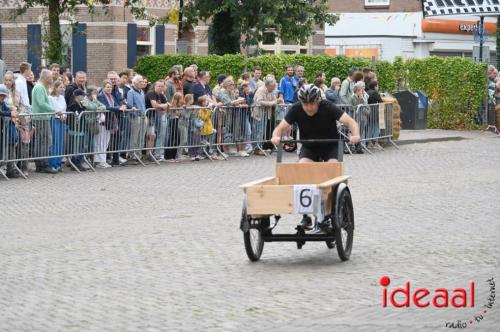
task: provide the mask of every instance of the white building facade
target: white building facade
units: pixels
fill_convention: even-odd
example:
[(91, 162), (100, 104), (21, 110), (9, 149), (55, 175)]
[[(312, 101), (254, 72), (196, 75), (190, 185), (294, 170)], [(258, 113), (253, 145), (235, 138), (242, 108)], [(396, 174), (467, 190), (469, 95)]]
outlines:
[[(422, 12), (418, 11), (408, 12), (393, 12), (380, 10), (375, 12), (368, 8), (362, 12), (340, 13), (340, 20), (333, 26), (325, 25), (325, 53), (332, 55), (357, 56), (391, 61), (397, 56), (404, 58), (424, 58), (432, 55), (473, 57), (473, 46), (479, 46), (479, 42), (475, 40), (475, 34), (479, 17), (473, 16), (453, 16), (424, 18)], [(487, 34), (484, 46), (489, 47), (489, 54), (484, 51), (484, 58), (494, 64), (496, 43), (495, 35), (496, 25), (496, 17), (486, 17), (485, 22)]]

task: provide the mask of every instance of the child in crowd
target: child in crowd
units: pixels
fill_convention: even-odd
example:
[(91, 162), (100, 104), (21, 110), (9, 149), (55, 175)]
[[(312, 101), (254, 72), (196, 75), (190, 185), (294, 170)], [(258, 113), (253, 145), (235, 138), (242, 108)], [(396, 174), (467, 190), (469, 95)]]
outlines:
[(180, 147), (178, 153), (181, 159), (184, 154), (187, 154), (188, 150), (185, 146), (192, 145), (190, 138), (190, 128), (193, 109), (194, 99), (194, 94), (186, 94), (184, 97), (184, 104), (183, 108), (180, 113), (179, 122), (178, 126), (179, 126), (180, 143), (181, 149)]
[(96, 163), (96, 167), (101, 168), (107, 168), (111, 167), (106, 160), (106, 151), (108, 147), (110, 139), (110, 135), (109, 130), (106, 129), (105, 124), (105, 115), (106, 107), (97, 99), (98, 93), (98, 89), (95, 87), (89, 87), (87, 95), (81, 102), (82, 106), (88, 111), (91, 111), (95, 113), (87, 113), (83, 115), (86, 136), (85, 139), (85, 153), (92, 150), (99, 153), (94, 155), (94, 162)]
[(165, 157), (166, 161), (171, 162), (177, 162), (177, 151), (180, 139), (178, 129), (179, 131), (179, 118), (181, 111), (181, 109), (184, 105), (184, 98), (182, 94), (178, 92), (174, 94), (172, 101), (169, 124), (169, 138), (167, 144), (168, 148), (165, 152)]
[[(201, 148), (199, 147), (201, 140), (201, 130), (204, 126), (204, 122), (199, 116), (200, 107), (194, 107), (190, 115), (190, 131), (189, 129), (190, 140), (189, 145), (193, 146), (189, 148), (189, 156), (191, 157), (191, 161), (197, 161), (205, 159), (201, 154)], [(198, 105), (208, 105), (208, 99), (204, 96), (198, 97)]]
[[(354, 86), (353, 90), (353, 94), (351, 98), (351, 104), (354, 109), (355, 113), (355, 119), (358, 124), (360, 129), (361, 139), (365, 139), (367, 134), (368, 124), (369, 108), (365, 106), (367, 106), (367, 99), (365, 99), (365, 83), (362, 81), (358, 81)], [(362, 143), (358, 143), (355, 147), (355, 153), (363, 153), (362, 147)]]
[(245, 82), (241, 85), (239, 93), (240, 96), (245, 99), (246, 108), (242, 108), (242, 117), (237, 121), (241, 121), (240, 128), (243, 134), (243, 140), (247, 143), (242, 147), (248, 155), (253, 152), (253, 148), (251, 143), (251, 108), (254, 103), (253, 98), (254, 100), (254, 94), (251, 90), (249, 84)]
[(201, 107), (198, 113), (199, 118), (203, 121), (203, 126), (200, 130), (201, 140), (202, 144), (205, 145), (204, 150), (205, 154), (210, 155), (210, 158), (218, 160), (224, 160), (223, 156), (219, 156), (212, 150), (211, 145), (214, 141), (216, 131), (213, 126), (212, 115), (213, 117), (213, 110), (209, 106), (209, 102), (208, 98), (204, 97), (200, 97), (198, 100), (198, 105)]
[(151, 160), (155, 159), (152, 156), (154, 150), (153, 149), (155, 145), (156, 137), (156, 132), (155, 123), (154, 119), (150, 114), (154, 114), (153, 112), (149, 111), (148, 116), (152, 117), (148, 119), (148, 125), (146, 131), (146, 147), (147, 151), (146, 153), (150, 154), (150, 158)]

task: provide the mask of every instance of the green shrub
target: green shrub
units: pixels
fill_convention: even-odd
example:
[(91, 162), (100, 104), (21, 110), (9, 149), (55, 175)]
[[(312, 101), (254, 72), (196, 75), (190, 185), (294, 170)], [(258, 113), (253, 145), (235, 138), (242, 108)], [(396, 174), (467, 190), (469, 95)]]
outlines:
[[(265, 55), (258, 57), (248, 59), (247, 70), (251, 71), (254, 66), (261, 66), (264, 75), (270, 74), (274, 74), (278, 80), (284, 75), (285, 67), (290, 64), (295, 65), (300, 64), (304, 66), (306, 70), (305, 74), (307, 79), (312, 81), (318, 71), (324, 71), (327, 77), (330, 79), (335, 76), (343, 79), (348, 75), (349, 69), (355, 67), (360, 68), (370, 66), (370, 61), (363, 59), (351, 59), (344, 57), (333, 57), (326, 55), (313, 56), (297, 54), (298, 55)], [(185, 67), (190, 65), (196, 63), (200, 69), (205, 69), (209, 70), (214, 78), (220, 74), (229, 74), (237, 78), (241, 75), (245, 68), (243, 55), (226, 55), (222, 56), (214, 55), (207, 56), (185, 55), (160, 55), (158, 56), (149, 56), (140, 58), (137, 66), (136, 71), (144, 75), (151, 81), (155, 81), (166, 77), (169, 69), (174, 65), (179, 64)], [(216, 84), (214, 80), (212, 84)]]
[[(456, 57), (431, 57), (419, 60), (414, 59), (405, 61), (398, 57), (393, 62), (381, 61), (376, 61), (376, 71), (381, 91), (390, 92), (406, 89), (423, 91), (431, 100), (432, 107), (429, 111), (428, 118), (428, 127), (432, 128), (455, 129), (466, 129), (475, 128), (474, 121), (486, 92), (486, 78), (484, 65), (475, 64), (468, 59)], [(353, 59), (340, 56), (336, 57), (325, 55), (279, 55), (265, 55), (254, 58), (249, 58), (247, 64), (247, 71), (251, 71), (254, 66), (261, 66), (264, 75), (273, 73), (278, 80), (283, 76), (287, 65), (295, 65), (300, 64), (305, 67), (305, 76), (310, 81), (314, 80), (317, 71), (324, 71), (328, 80), (337, 75), (342, 81), (347, 76), (350, 69), (354, 67), (358, 68), (369, 67), (371, 63), (365, 59)], [(174, 65), (179, 64), (185, 67), (196, 63), (200, 69), (205, 69), (210, 71), (213, 78), (212, 85), (216, 84), (215, 78), (220, 74), (231, 74), (237, 79), (245, 69), (244, 59), (242, 55), (226, 55), (222, 56), (214, 55), (205, 56), (191, 55), (160, 55), (143, 57), (139, 60), (136, 71), (144, 75), (152, 82), (166, 77), (169, 69)]]
[(481, 105), (486, 93), (487, 78), (485, 73), (486, 69), (484, 65), (478, 65), (468, 59), (457, 57), (432, 57), (421, 59), (413, 59), (403, 62), (399, 57), (392, 63), (378, 62), (377, 67), (377, 73), (384, 91), (391, 91), (391, 84), (393, 89), (422, 90), (430, 99), (432, 106), (429, 110), (427, 126), (430, 128), (455, 129), (470, 129), (475, 128), (474, 120), (479, 111)]

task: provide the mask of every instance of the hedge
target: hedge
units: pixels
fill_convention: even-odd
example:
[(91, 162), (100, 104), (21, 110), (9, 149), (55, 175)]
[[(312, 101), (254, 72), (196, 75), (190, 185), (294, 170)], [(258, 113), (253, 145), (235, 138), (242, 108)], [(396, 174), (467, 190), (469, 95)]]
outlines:
[[(315, 74), (319, 71), (324, 71), (327, 77), (337, 76), (342, 78), (346, 77), (350, 68), (355, 67), (366, 67), (370, 65), (369, 61), (362, 59), (351, 59), (343, 57), (338, 57), (334, 58), (326, 55), (313, 56), (305, 55), (265, 55), (254, 58), (248, 58), (247, 71), (251, 71), (254, 66), (261, 66), (264, 75), (272, 73), (279, 79), (284, 73), (285, 66), (290, 65), (302, 64), (306, 69), (306, 78), (313, 81)], [(222, 56), (214, 55), (207, 56), (185, 55), (161, 55), (159, 56), (149, 56), (140, 58), (137, 66), (136, 71), (147, 76), (150, 81), (154, 81), (163, 78), (167, 75), (168, 69), (177, 64), (183, 65), (185, 67), (195, 63), (200, 68), (209, 70), (214, 79), (212, 83), (216, 85), (215, 78), (220, 74), (229, 74), (237, 78), (241, 75), (245, 68), (243, 55), (226, 55)]]
[[(402, 89), (421, 90), (431, 98), (432, 107), (429, 111), (428, 118), (428, 127), (432, 128), (455, 129), (468, 129), (475, 128), (474, 121), (486, 92), (486, 86), (487, 80), (484, 66), (476, 64), (465, 58), (451, 57), (431, 57), (421, 60), (412, 59), (405, 61), (397, 57), (394, 62), (376, 61), (376, 71), (380, 85), (380, 90), (386, 92), (394, 92)], [(305, 67), (305, 76), (311, 82), (318, 71), (324, 71), (328, 79), (336, 76), (344, 80), (351, 68), (371, 67), (371, 62), (366, 59), (354, 59), (343, 57), (333, 57), (326, 55), (298, 55), (265, 55), (248, 59), (247, 68), (249, 72), (256, 65), (261, 67), (264, 75), (274, 73), (278, 80), (284, 73), (284, 68), (290, 64), (295, 65), (300, 64)], [(199, 68), (209, 70), (214, 78), (211, 84), (216, 84), (215, 77), (221, 74), (228, 74), (239, 77), (245, 68), (243, 55), (206, 56), (188, 55), (159, 55), (140, 58), (135, 69), (139, 73), (145, 76), (152, 82), (166, 77), (169, 69), (174, 65), (179, 64), (185, 67), (195, 63)]]
[(486, 65), (476, 64), (468, 59), (457, 57), (429, 57), (421, 60), (412, 59), (405, 61), (397, 59), (392, 63), (381, 61), (377, 63), (377, 74), (383, 91), (393, 91), (403, 88), (413, 90), (421, 90), (429, 97), (431, 105), (428, 115), (428, 128), (455, 129), (477, 129), (475, 122), (482, 103), (486, 95), (487, 80), (486, 71)]

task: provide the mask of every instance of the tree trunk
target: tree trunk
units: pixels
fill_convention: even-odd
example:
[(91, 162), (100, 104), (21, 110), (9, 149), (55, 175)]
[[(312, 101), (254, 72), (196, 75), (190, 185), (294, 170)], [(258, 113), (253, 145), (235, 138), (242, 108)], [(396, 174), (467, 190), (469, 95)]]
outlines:
[(62, 60), (62, 39), (60, 27), (59, 16), (61, 11), (60, 4), (59, 0), (49, 0), (49, 26), (47, 40), (48, 47), (46, 53), (46, 57), (49, 64), (56, 63), (61, 64)]
[(236, 54), (240, 52), (240, 39), (241, 35), (239, 29), (238, 30), (229, 10), (228, 10), (217, 13), (213, 16), (212, 23), (209, 29), (209, 33), (211, 42), (209, 46), (209, 53), (221, 55), (228, 54)]
[(240, 51), (244, 58), (244, 71), (245, 73), (248, 72), (248, 60), (249, 46), (247, 45), (243, 46), (243, 44), (246, 40), (247, 39), (247, 35), (246, 34), (242, 34), (240, 41)]

